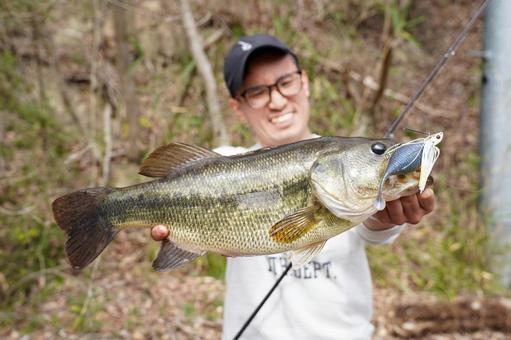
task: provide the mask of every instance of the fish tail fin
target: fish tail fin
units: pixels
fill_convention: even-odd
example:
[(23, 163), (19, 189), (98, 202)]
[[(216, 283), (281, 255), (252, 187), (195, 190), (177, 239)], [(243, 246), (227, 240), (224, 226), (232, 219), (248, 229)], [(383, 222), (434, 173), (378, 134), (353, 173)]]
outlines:
[(71, 265), (76, 269), (84, 268), (96, 258), (112, 240), (117, 232), (116, 228), (99, 214), (99, 206), (103, 200), (113, 189), (98, 187), (76, 191), (58, 198), (53, 202), (52, 206), (54, 217), (59, 227), (65, 231), (68, 237), (66, 244), (66, 252)]

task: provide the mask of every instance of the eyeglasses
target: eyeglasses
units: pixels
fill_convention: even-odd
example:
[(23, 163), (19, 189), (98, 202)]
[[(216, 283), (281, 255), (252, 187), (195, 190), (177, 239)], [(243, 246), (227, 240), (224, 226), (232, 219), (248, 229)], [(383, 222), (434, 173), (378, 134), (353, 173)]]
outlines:
[(274, 86), (280, 94), (286, 98), (297, 94), (301, 91), (302, 85), (301, 71), (297, 69), (297, 71), (287, 74), (279, 78), (274, 84), (268, 85), (262, 85), (249, 88), (243, 91), (238, 97), (242, 97), (249, 106), (255, 109), (262, 108), (270, 102), (271, 98), (271, 91)]

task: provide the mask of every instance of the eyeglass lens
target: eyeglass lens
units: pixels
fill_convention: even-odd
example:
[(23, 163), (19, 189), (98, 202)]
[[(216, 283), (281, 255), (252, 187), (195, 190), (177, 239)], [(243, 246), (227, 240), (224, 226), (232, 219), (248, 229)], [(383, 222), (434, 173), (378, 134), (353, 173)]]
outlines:
[(297, 94), (300, 92), (302, 84), (301, 75), (299, 72), (291, 73), (280, 78), (275, 84), (266, 86), (259, 86), (246, 90), (243, 95), (248, 105), (254, 108), (260, 108), (268, 104), (271, 99), (271, 88), (275, 87), (280, 94), (285, 97), (289, 97)]

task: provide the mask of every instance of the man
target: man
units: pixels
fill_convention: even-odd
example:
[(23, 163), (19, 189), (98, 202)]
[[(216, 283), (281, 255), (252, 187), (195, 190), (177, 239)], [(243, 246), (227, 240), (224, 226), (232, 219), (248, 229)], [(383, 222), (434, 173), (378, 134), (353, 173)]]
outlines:
[[(369, 339), (373, 331), (371, 321), (372, 305), (372, 284), (364, 247), (366, 243), (379, 244), (392, 242), (402, 230), (404, 223), (417, 223), (434, 208), (435, 198), (432, 189), (426, 189), (423, 193), (388, 202), (385, 210), (379, 212), (363, 223), (329, 240), (320, 254), (305, 266), (288, 274), (243, 334), (243, 339)], [(241, 38), (232, 48), (225, 59), (224, 77), (231, 96), (229, 105), (239, 119), (248, 124), (258, 143), (250, 149), (230, 147), (220, 147), (217, 152), (228, 155), (264, 147), (270, 147), (316, 137), (309, 129), (309, 84), (307, 74), (299, 68), (298, 58), (287, 46), (273, 37), (264, 34)], [(285, 254), (265, 256), (227, 258), (223, 339), (232, 339), (288, 264)], [(152, 229), (152, 236), (156, 241), (165, 238), (168, 233), (166, 226), (157, 226)]]

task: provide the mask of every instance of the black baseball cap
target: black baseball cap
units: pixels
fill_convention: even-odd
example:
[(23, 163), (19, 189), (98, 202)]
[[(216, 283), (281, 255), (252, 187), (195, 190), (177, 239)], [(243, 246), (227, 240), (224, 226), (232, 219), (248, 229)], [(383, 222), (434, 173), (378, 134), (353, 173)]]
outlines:
[(256, 51), (263, 49), (275, 49), (289, 54), (294, 58), (297, 65), (299, 65), (297, 57), (291, 49), (286, 45), (273, 36), (265, 34), (256, 34), (258, 35), (245, 36), (239, 39), (232, 47), (224, 59), (224, 79), (231, 96), (234, 97), (235, 93), (241, 86), (244, 80), (246, 63), (250, 56)]

